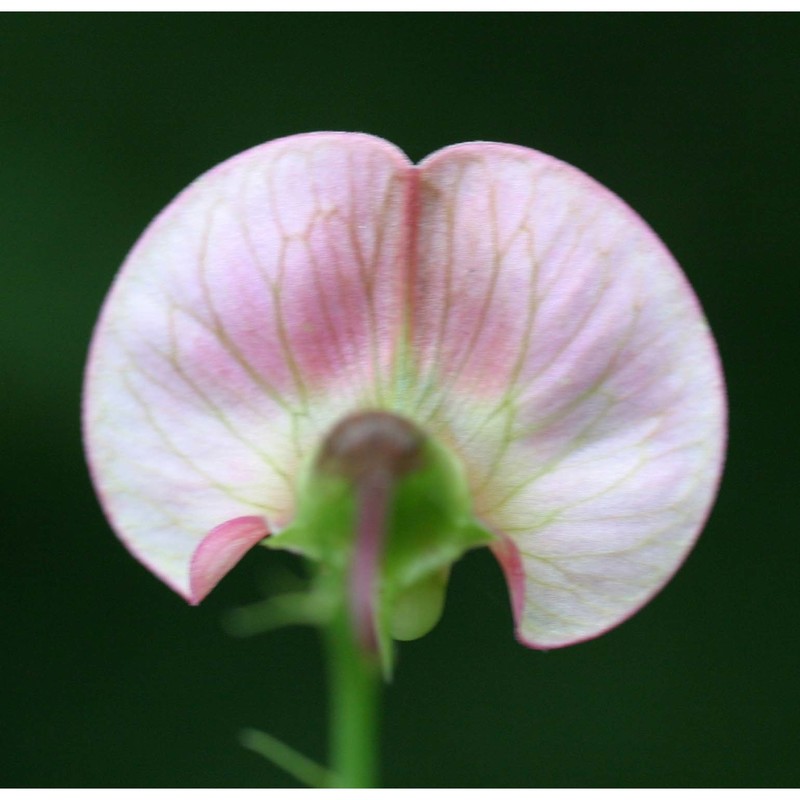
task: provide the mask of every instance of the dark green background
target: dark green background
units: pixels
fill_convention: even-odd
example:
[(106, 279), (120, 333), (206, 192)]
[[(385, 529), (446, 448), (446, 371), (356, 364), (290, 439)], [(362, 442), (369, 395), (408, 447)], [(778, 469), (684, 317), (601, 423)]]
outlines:
[(151, 217), (188, 181), (233, 153), (275, 137), (310, 130), (363, 130), (389, 138), (416, 160), (446, 144), (482, 138), (533, 146), (577, 165), (619, 193), (653, 225), (677, 256), (701, 298), (723, 354), (732, 405), (729, 461), (718, 504), (693, 555), (666, 590), (634, 619), (595, 641), (543, 654), (515, 644), (502, 575), (488, 553), (471, 554), (455, 570), (443, 623), (429, 637), (402, 647), (396, 681), (386, 694), (383, 752), (387, 786), (783, 786), (799, 784), (798, 470), (797, 465), (800, 17), (780, 15), (46, 15), (0, 16), (0, 241), (2, 248), (2, 615), (0, 647), (0, 784), (10, 786), (292, 786), (294, 781), (235, 743), (241, 726), (260, 726), (319, 759), (325, 755), (324, 675), (316, 636), (296, 628), (249, 640), (230, 639), (220, 625), (225, 609), (256, 599), (279, 554), (255, 552), (197, 609), (191, 609), (127, 555), (100, 515), (84, 466), (77, 420), (82, 367), (95, 315), (119, 262)]

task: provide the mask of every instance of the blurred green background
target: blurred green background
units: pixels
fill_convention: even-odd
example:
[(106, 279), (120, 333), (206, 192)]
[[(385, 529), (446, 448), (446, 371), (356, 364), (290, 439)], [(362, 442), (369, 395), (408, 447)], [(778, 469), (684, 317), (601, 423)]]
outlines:
[(798, 190), (800, 183), (800, 17), (793, 15), (510, 14), (214, 15), (0, 15), (0, 141), (3, 502), (0, 784), (7, 786), (293, 786), (293, 780), (235, 743), (239, 727), (262, 727), (318, 759), (326, 749), (324, 672), (316, 635), (302, 628), (247, 640), (231, 639), (220, 626), (226, 609), (257, 599), (281, 555), (255, 552), (197, 610), (189, 607), (127, 555), (102, 518), (84, 467), (78, 423), (82, 367), (97, 309), (122, 258), (152, 216), (194, 177), (232, 154), (271, 138), (308, 130), (362, 130), (389, 138), (416, 160), (449, 143), (485, 138), (535, 147), (577, 165), (620, 194), (652, 224), (676, 255), (703, 301), (723, 355), (732, 407), (729, 461), (718, 504), (692, 556), (666, 590), (633, 619), (596, 641), (542, 654), (515, 644), (504, 581), (489, 553), (473, 553), (455, 568), (444, 620), (431, 636), (402, 647), (396, 681), (386, 694), (383, 751), (385, 785), (402, 787), (792, 786), (800, 782), (797, 415)]

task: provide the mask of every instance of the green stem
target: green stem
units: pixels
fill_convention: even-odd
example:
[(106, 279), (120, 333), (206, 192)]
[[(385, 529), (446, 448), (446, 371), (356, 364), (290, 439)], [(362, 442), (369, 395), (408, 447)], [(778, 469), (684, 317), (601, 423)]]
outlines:
[(377, 656), (359, 647), (347, 618), (343, 614), (328, 627), (327, 636), (330, 678), (330, 767), (336, 778), (337, 788), (375, 788), (378, 779), (377, 770), (379, 701), (381, 674)]
[(265, 758), (297, 779), (300, 783), (313, 788), (326, 788), (334, 785), (335, 779), (327, 769), (309, 759), (295, 750), (274, 737), (262, 731), (247, 728), (240, 732), (240, 744)]

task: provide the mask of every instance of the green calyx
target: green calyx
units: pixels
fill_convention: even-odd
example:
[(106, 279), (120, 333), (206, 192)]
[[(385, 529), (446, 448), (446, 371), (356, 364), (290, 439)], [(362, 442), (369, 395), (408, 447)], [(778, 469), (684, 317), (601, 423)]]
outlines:
[[(365, 568), (369, 573), (371, 615), (376, 647), (387, 672), (392, 663), (392, 641), (417, 639), (433, 629), (442, 614), (450, 567), (469, 549), (491, 543), (494, 538), (472, 518), (466, 479), (460, 463), (437, 441), (406, 420), (387, 412), (361, 412), (340, 422), (328, 436), (300, 484), (296, 517), (290, 527), (264, 541), (266, 546), (303, 555), (315, 565), (315, 591), (323, 597), (333, 616), (350, 616), (351, 628), (360, 624), (353, 616), (352, 599), (354, 582), (363, 581)], [(365, 550), (375, 548), (374, 567), (370, 567)], [(377, 524), (368, 520), (381, 516)]]

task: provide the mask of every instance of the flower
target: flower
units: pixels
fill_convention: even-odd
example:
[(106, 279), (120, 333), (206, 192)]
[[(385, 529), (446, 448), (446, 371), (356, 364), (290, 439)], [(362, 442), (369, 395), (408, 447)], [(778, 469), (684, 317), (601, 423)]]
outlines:
[(90, 468), (108, 519), (131, 553), (190, 603), (198, 603), (254, 544), (287, 542), (304, 501), (304, 475), (319, 475), (319, 456), (336, 425), (355, 414), (377, 413), (408, 421), (434, 443), (455, 483), (465, 487), (463, 505), (476, 533), (450, 552), (451, 561), (466, 548), (486, 543), (500, 562), (509, 586), (518, 640), (534, 648), (553, 648), (592, 638), (625, 620), (663, 587), (691, 549), (713, 502), (723, 463), (726, 407), (719, 359), (703, 313), (684, 275), (659, 239), (621, 199), (572, 166), (525, 147), (477, 141), (444, 148), (415, 166), (387, 141), (363, 134), (315, 132), (272, 141), (231, 158), (196, 180), (156, 218), (130, 253), (106, 299), (92, 342), (85, 386), (84, 428)]

